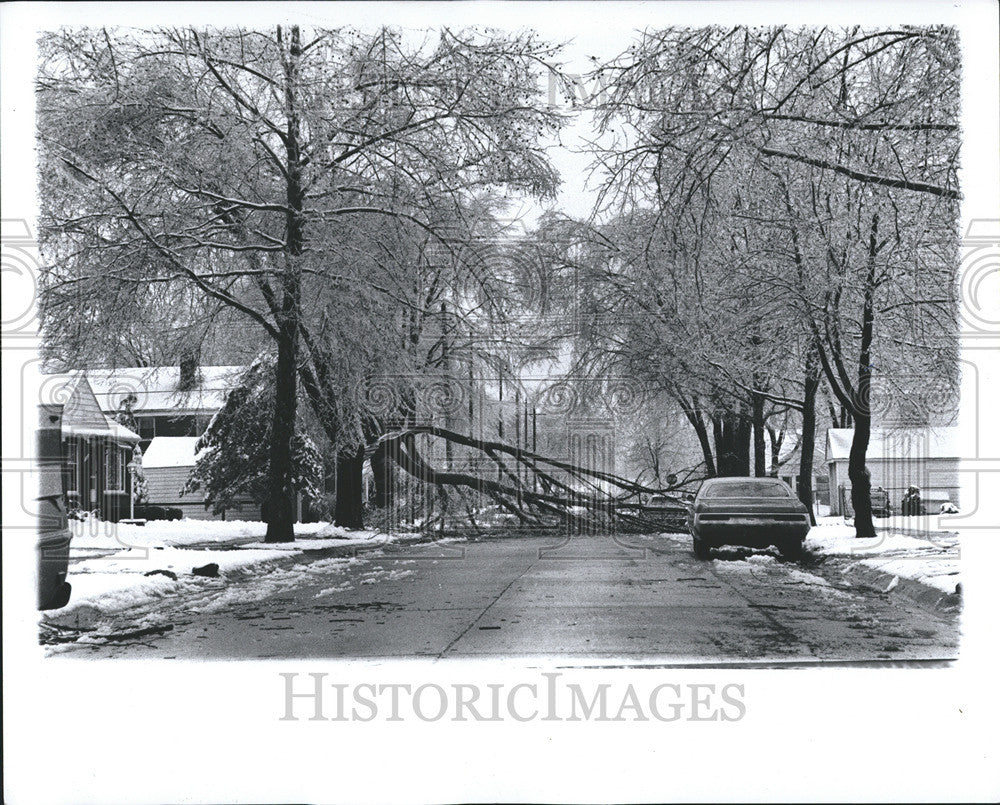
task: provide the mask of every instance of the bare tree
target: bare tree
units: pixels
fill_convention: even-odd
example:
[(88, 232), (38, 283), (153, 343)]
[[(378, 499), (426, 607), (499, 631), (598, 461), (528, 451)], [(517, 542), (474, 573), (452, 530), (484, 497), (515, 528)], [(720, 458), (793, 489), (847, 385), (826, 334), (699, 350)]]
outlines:
[[(550, 70), (555, 49), (530, 34), (504, 35), (443, 30), (416, 37), (386, 29), (370, 34), (347, 30), (303, 31), (296, 26), (271, 31), (171, 29), (130, 33), (104, 30), (66, 31), (44, 37), (38, 87), (46, 266), (43, 279), (46, 294), (72, 288), (101, 297), (125, 287), (133, 297), (159, 285), (183, 286), (194, 296), (237, 312), (272, 343), (277, 356), (271, 438), (268, 541), (291, 540), (293, 517), (290, 453), (299, 380), (346, 463), (362, 449), (347, 419), (357, 419), (330, 362), (363, 346), (370, 327), (340, 341), (318, 337), (304, 308), (319, 286), (338, 289), (368, 278), (329, 270), (364, 219), (407, 221), (448, 244), (448, 233), (434, 232), (434, 214), (475, 187), (503, 186), (513, 191), (545, 195), (556, 181), (540, 146), (542, 135), (558, 130), (560, 116), (542, 105), (537, 76)], [(55, 308), (48, 308), (47, 331), (61, 327)], [(355, 512), (344, 511), (345, 524), (356, 525)], [(350, 328), (326, 330), (344, 336)]]
[[(855, 431), (849, 471), (858, 537), (873, 534), (865, 459), (871, 426), (870, 390), (873, 366), (889, 380), (920, 364), (936, 366), (947, 382), (955, 373), (954, 271), (958, 149), (958, 49), (954, 30), (942, 28), (854, 29), (717, 28), (646, 31), (626, 53), (597, 72), (608, 94), (596, 113), (606, 144), (595, 154), (606, 177), (601, 205), (645, 205), (658, 216), (658, 228), (670, 239), (677, 232), (694, 232), (684, 251), (692, 261), (708, 247), (717, 254), (719, 232), (736, 237), (745, 260), (734, 262), (758, 288), (757, 300), (780, 299), (783, 311), (797, 310), (794, 327), (809, 342), (797, 352), (803, 378), (802, 395), (775, 395), (764, 376), (733, 380), (750, 389), (754, 421), (763, 419), (760, 400), (798, 396), (803, 406), (803, 433), (814, 423), (817, 363), (835, 399), (853, 420)], [(740, 240), (740, 222), (752, 221), (753, 235)], [(761, 343), (773, 351), (776, 341), (769, 332)], [(805, 472), (810, 443), (804, 450), (800, 478)], [(688, 271), (696, 277), (702, 265), (694, 261)], [(760, 470), (761, 439), (755, 451)]]

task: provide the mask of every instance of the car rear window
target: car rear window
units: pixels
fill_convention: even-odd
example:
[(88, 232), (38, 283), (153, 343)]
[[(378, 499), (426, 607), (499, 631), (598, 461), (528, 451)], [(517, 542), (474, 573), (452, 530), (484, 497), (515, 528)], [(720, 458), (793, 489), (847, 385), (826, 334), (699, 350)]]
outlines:
[(783, 483), (777, 482), (764, 483), (747, 481), (727, 481), (713, 484), (704, 491), (703, 497), (708, 498), (758, 497), (775, 498), (790, 498), (790, 493)]

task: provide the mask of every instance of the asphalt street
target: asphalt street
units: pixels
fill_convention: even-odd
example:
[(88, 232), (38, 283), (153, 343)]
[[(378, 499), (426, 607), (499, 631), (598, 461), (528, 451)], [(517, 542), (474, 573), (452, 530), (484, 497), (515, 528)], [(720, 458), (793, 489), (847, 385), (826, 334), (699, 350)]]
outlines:
[(926, 609), (901, 596), (843, 581), (836, 564), (806, 557), (803, 563), (786, 563), (765, 552), (730, 549), (705, 562), (694, 557), (687, 537), (661, 535), (644, 537), (576, 536), (568, 539), (515, 537), (389, 547), (344, 559), (318, 553), (299, 557), (293, 565), (250, 573), (243, 578), (220, 580), (193, 596), (164, 599), (153, 608), (122, 613), (101, 625), (101, 632), (127, 633), (133, 627), (159, 624), (170, 631), (58, 647), (72, 656), (170, 658), (564, 657), (574, 662), (664, 663), (794, 663), (895, 660), (948, 660), (958, 655), (958, 615)]

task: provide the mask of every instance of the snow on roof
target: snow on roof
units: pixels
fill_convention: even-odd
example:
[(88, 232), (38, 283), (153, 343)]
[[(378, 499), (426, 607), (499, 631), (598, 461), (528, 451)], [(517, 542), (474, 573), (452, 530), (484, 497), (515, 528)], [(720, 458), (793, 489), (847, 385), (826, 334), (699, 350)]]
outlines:
[(137, 398), (132, 407), (133, 413), (146, 413), (155, 411), (211, 413), (222, 408), (226, 396), (246, 367), (242, 366), (198, 366), (195, 386), (189, 391), (179, 391), (180, 371), (179, 366), (121, 368), (112, 370), (87, 370), (87, 376), (102, 410), (106, 412), (119, 411), (123, 398), (132, 393)]
[(143, 469), (187, 467), (193, 467), (200, 454), (196, 454), (196, 447), (199, 437), (154, 437), (142, 458)]
[(112, 438), (121, 441), (133, 443), (138, 443), (141, 439), (140, 435), (109, 417), (106, 417), (111, 432)]
[[(778, 452), (779, 462), (786, 464), (797, 454), (801, 445), (802, 434), (800, 429), (794, 428), (787, 428), (784, 432), (783, 439)], [(765, 438), (765, 450), (768, 461), (771, 459), (771, 443), (769, 438)]]
[[(910, 458), (959, 458), (957, 427), (941, 427), (939, 428), (872, 428), (867, 456), (869, 460)], [(827, 430), (826, 461), (848, 460), (854, 433), (853, 428), (837, 428)]]

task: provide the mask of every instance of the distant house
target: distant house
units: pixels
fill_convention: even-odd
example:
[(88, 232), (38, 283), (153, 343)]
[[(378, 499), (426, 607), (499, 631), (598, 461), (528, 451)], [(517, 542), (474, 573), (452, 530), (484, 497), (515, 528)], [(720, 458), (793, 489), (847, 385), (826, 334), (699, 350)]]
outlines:
[(211, 508), (206, 508), (203, 494), (199, 492), (181, 495), (181, 491), (185, 485), (198, 457), (196, 448), (199, 436), (156, 436), (151, 442), (143, 457), (143, 470), (146, 478), (149, 504), (180, 509), (184, 517), (194, 519), (224, 519), (254, 520), (259, 519), (261, 512), (260, 504), (248, 498), (227, 509), (220, 515), (215, 515)]
[(85, 373), (73, 373), (46, 377), (43, 398), (51, 400), (40, 405), (42, 421), (61, 422), (61, 437), (63, 457), (63, 487), (69, 511), (96, 512), (101, 519), (114, 522), (129, 515), (131, 476), (128, 466), (140, 436), (107, 416), (102, 410)]
[(203, 434), (212, 418), (222, 407), (226, 398), (246, 368), (242, 366), (200, 366), (193, 362), (183, 361), (179, 366), (123, 368), (112, 370), (88, 370), (87, 374), (101, 408), (105, 413), (112, 414), (129, 409), (136, 422), (136, 430), (141, 438), (141, 448), (145, 452), (155, 437), (195, 437)]
[[(873, 428), (865, 463), (871, 474), (872, 488), (882, 487), (888, 492), (890, 504), (898, 513), (903, 494), (909, 486), (918, 486), (929, 514), (937, 511), (942, 503), (950, 502), (960, 507), (959, 492), (959, 452), (955, 427), (935, 428)], [(829, 429), (826, 441), (826, 461), (829, 471), (831, 514), (843, 514), (850, 499), (850, 482), (848, 476), (849, 452), (854, 433), (853, 429)]]
[[(801, 458), (801, 432), (797, 429), (789, 429), (784, 432), (778, 454), (777, 476), (791, 487), (793, 491), (798, 492), (798, 476)], [(773, 454), (770, 439), (765, 436), (765, 466), (769, 472), (773, 471)], [(815, 471), (812, 475), (812, 487), (815, 493), (817, 481)]]

